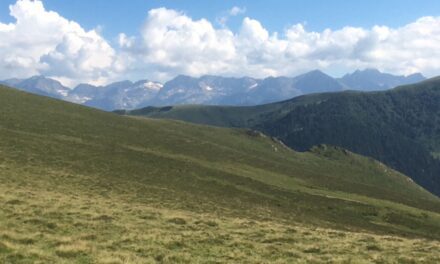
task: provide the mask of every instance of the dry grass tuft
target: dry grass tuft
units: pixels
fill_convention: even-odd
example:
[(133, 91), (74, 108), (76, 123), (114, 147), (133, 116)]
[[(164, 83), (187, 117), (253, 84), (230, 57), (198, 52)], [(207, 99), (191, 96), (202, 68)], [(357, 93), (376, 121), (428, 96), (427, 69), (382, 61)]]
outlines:
[(75, 242), (61, 245), (56, 248), (56, 254), (61, 257), (66, 258), (75, 258), (82, 255), (86, 255), (91, 253), (91, 248), (86, 242), (82, 241), (77, 241)]

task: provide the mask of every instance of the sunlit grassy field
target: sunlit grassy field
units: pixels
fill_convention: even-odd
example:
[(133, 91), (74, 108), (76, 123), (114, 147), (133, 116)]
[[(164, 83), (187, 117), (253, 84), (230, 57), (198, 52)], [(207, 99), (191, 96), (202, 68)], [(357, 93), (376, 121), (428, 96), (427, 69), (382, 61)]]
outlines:
[(428, 239), (375, 234), (371, 232), (357, 232), (318, 227), (294, 222), (290, 223), (271, 218), (269, 211), (266, 218), (234, 217), (232, 212), (196, 212), (186, 209), (172, 209), (168, 204), (160, 202), (161, 195), (156, 195), (154, 191), (146, 195), (151, 201), (140, 202), (131, 192), (108, 191), (98, 186), (94, 180), (87, 177), (81, 177), (72, 181), (69, 175), (56, 175), (66, 178), (66, 186), (47, 185), (47, 180), (55, 175), (38, 176), (20, 172), (20, 180), (12, 179), (5, 173), (1, 173), (0, 198), (0, 263), (193, 263), (197, 262), (202, 263), (306, 263), (312, 261), (316, 263), (436, 263), (440, 261), (440, 242)]
[(434, 263), (440, 261), (440, 200), (417, 186), (408, 178), (375, 161), (330, 146), (320, 146), (307, 153), (294, 152), (273, 139), (253, 131), (225, 129), (186, 124), (182, 122), (141, 119), (120, 116), (0, 87), (0, 263), (278, 263), (313, 262), (318, 263), (339, 262), (354, 263)]

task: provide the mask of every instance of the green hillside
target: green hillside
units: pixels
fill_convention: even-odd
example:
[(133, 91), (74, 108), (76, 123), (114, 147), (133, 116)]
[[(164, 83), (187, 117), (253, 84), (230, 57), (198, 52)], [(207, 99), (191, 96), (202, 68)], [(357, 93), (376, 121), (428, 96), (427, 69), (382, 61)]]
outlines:
[(405, 176), (371, 159), (357, 155), (343, 149), (322, 145), (303, 153), (293, 151), (272, 138), (251, 130), (209, 127), (168, 120), (158, 120), (121, 116), (6, 88), (0, 88), (0, 263), (151, 263), (238, 262), (261, 263), (273, 262), (286, 263), (314, 261), (318, 263), (336, 262), (393, 262), (440, 261), (440, 201)]
[(127, 114), (150, 116), (149, 117), (178, 119), (198, 123), (221, 126), (244, 127), (260, 130), (267, 134), (278, 138), (291, 147), (297, 150), (304, 151), (316, 145), (323, 144), (338, 146), (363, 155), (372, 157), (409, 176), (418, 183), (434, 193), (440, 196), (440, 103), (440, 78), (435, 78), (417, 84), (400, 87), (389, 91), (364, 93), (360, 92), (347, 92), (320, 94), (298, 97), (291, 100), (272, 104), (252, 107), (216, 107), (206, 106), (155, 108), (149, 108), (132, 111)]

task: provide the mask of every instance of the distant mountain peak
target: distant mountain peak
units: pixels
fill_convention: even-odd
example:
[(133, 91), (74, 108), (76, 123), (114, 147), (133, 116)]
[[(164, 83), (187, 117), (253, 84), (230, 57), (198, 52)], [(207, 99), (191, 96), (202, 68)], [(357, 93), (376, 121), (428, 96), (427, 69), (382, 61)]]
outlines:
[(318, 69), (316, 69), (311, 71), (310, 71), (304, 74), (316, 75), (315, 74), (323, 75), (325, 75), (329, 76), (322, 71)]
[(310, 71), (300, 75), (295, 78), (313, 77), (318, 77), (333, 78), (319, 69), (315, 69), (315, 70)]
[(51, 79), (42, 75), (33, 75), (35, 76), (30, 76), (32, 77), (28, 78), (28, 80), (32, 80), (45, 79)]
[(416, 73), (414, 73), (407, 75), (407, 77), (412, 76), (417, 76), (424, 77), (424, 78), (426, 77), (422, 74), (418, 72)]
[(336, 80), (330, 76), (319, 70), (314, 70), (298, 76), (294, 78), (294, 84), (296, 88), (303, 92), (301, 93), (303, 94), (311, 93), (328, 92), (342, 91), (345, 88)]
[(348, 73), (338, 80), (340, 82), (349, 89), (368, 91), (380, 90), (384, 90), (393, 88), (397, 86), (414, 83), (422, 81), (426, 79), (424, 76), (419, 73), (413, 74), (409, 76), (397, 75), (382, 72), (377, 69), (373, 68), (367, 68), (362, 70), (357, 70), (352, 73)]
[(178, 81), (185, 80), (190, 80), (195, 79), (194, 77), (187, 75), (179, 74), (181, 75), (178, 75), (170, 81), (176, 80)]
[(412, 73), (414, 74), (407, 75), (406, 78), (409, 79), (414, 80), (414, 82), (416, 82), (421, 81), (426, 79), (426, 78), (423, 74), (419, 73)]
[(73, 90), (74, 90), (81, 87), (89, 87), (98, 88), (98, 86), (95, 86), (91, 84), (85, 83), (81, 83), (76, 86), (75, 87)]
[(133, 85), (133, 82), (129, 80), (122, 80), (124, 81), (120, 81), (112, 83), (106, 86), (113, 86), (111, 87), (116, 86), (131, 85)]
[(381, 71), (376, 68), (365, 68), (364, 70), (360, 70), (359, 72), (370, 73), (378, 73), (378, 74), (382, 73)]
[(70, 89), (62, 85), (59, 81), (40, 75), (36, 75), (31, 77), (27, 79), (11, 79), (3, 81), (2, 83), (15, 87), (21, 90), (41, 95), (62, 99), (68, 95)]
[(41, 75), (35, 75), (27, 79), (23, 79), (22, 81), (43, 81), (55, 83), (62, 85), (61, 82), (58, 81), (52, 78)]

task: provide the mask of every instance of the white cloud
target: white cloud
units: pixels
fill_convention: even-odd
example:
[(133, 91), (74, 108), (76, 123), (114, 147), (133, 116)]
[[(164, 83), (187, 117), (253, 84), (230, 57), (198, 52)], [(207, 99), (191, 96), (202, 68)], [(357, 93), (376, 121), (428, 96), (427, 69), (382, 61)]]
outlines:
[(246, 12), (246, 8), (244, 7), (239, 7), (235, 6), (231, 8), (228, 12), (229, 15), (232, 16), (236, 16), (240, 14), (244, 14)]
[(10, 14), (17, 20), (10, 24), (0, 24), (0, 78), (19, 77), (26, 77), (37, 74), (42, 74), (59, 79), (68, 85), (84, 81), (95, 83), (106, 82), (112, 74), (112, 66), (115, 60), (115, 52), (108, 42), (99, 35), (96, 30), (85, 31), (77, 22), (67, 20), (55, 12), (45, 10), (42, 1), (19, 0), (15, 4), (10, 6)]
[(195, 21), (184, 14), (173, 10), (163, 8), (155, 9), (149, 11), (147, 19), (139, 38), (128, 41), (126, 36), (121, 34), (119, 38), (121, 46), (126, 57), (138, 58), (136, 65), (148, 72), (156, 78), (169, 78), (177, 74), (186, 74), (197, 75), (205, 73), (224, 72), (237, 57), (233, 33), (225, 29), (215, 29), (211, 23), (204, 19)]
[[(34, 74), (44, 74), (58, 79), (67, 84), (82, 82), (103, 83), (117, 79), (140, 79), (147, 78), (164, 81), (179, 74), (187, 74), (197, 76), (205, 74), (264, 77), (268, 75), (292, 75), (318, 68), (330, 73), (351, 71), (357, 68), (374, 67), (384, 71), (399, 74), (408, 74), (421, 71), (429, 76), (440, 74), (440, 17), (424, 17), (398, 28), (383, 26), (364, 28), (347, 26), (336, 30), (328, 29), (318, 32), (308, 31), (303, 24), (296, 24), (279, 33), (269, 31), (257, 20), (247, 17), (243, 18), (241, 26), (236, 32), (226, 27), (216, 27), (206, 19), (195, 20), (186, 14), (172, 9), (160, 8), (150, 10), (138, 36), (131, 36), (121, 33), (117, 40), (118, 46), (113, 47), (99, 34), (98, 30), (85, 30), (76, 22), (67, 20), (55, 12), (45, 10), (41, 1), (20, 0), (10, 7), (11, 14), (17, 21), (8, 24), (0, 22), (0, 78), (19, 77), (27, 77)], [(235, 7), (228, 11), (230, 16), (244, 13), (244, 8)]]
[(235, 6), (225, 12), (220, 16), (216, 19), (217, 23), (221, 25), (224, 29), (225, 28), (227, 23), (230, 18), (230, 17), (234, 17), (245, 13), (246, 11), (246, 7), (241, 7)]
[(351, 71), (357, 68), (375, 67), (381, 70), (398, 74), (406, 74), (421, 72), (431, 75), (439, 74), (440, 68), (440, 17), (425, 17), (399, 28), (392, 28), (385, 26), (375, 26), (369, 29), (348, 26), (337, 30), (326, 29), (321, 32), (307, 31), (302, 23), (287, 28), (282, 34), (268, 31), (259, 21), (245, 17), (237, 33), (225, 28), (217, 29), (206, 19), (195, 20), (183, 13), (164, 8), (149, 11), (141, 36), (135, 40), (136, 46), (132, 37), (129, 42), (134, 47), (132, 56), (142, 55), (143, 61), (136, 63), (155, 76), (166, 79), (178, 74), (202, 75), (207, 74), (221, 74), (233, 76), (251, 75), (257, 77), (264, 77), (268, 75), (293, 75), (317, 68), (331, 72)]

